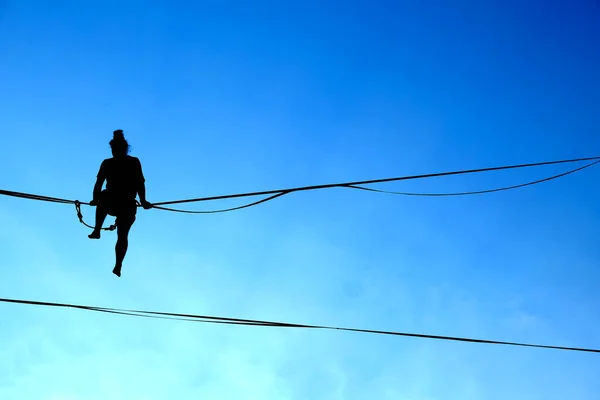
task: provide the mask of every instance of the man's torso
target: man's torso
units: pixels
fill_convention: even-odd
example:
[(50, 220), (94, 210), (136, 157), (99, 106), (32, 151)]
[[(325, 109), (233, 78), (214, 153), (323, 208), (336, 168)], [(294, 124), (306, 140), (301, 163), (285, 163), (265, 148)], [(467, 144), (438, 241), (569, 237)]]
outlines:
[(101, 167), (101, 173), (107, 181), (106, 188), (109, 193), (113, 196), (122, 199), (135, 199), (139, 186), (144, 180), (139, 160), (135, 157), (127, 156), (126, 157), (112, 158), (104, 160)]

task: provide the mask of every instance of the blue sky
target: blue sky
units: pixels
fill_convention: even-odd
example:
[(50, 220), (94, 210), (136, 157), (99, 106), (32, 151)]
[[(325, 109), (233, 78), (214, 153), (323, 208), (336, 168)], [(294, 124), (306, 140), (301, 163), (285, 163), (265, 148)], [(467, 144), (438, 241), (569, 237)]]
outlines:
[[(0, 132), (1, 188), (88, 201), (101, 160), (110, 156), (108, 144), (114, 129), (122, 129), (144, 167), (149, 202), (285, 187), (598, 155), (600, 90), (600, 5), (594, 1), (400, 1), (294, 2), (256, 1), (53, 2), (0, 0)], [(519, 190), (481, 196), (449, 198), (407, 198), (340, 189), (293, 194), (253, 208), (224, 214), (188, 216), (156, 210), (138, 212), (121, 280), (112, 275), (115, 234), (107, 233), (101, 241), (90, 241), (72, 206), (3, 197), (0, 201), (0, 290), (3, 297), (449, 335), (600, 348), (598, 279), (600, 219), (597, 167), (563, 179)], [(599, 390), (600, 359), (593, 354), (469, 344), (336, 332), (226, 326), (150, 320), (66, 310), (0, 304), (0, 398), (13, 400), (145, 399), (399, 399), (403, 400), (538, 399), (593, 399)], [(567, 166), (379, 185), (387, 189), (423, 191), (475, 190), (525, 182), (565, 171)], [(197, 210), (238, 204), (233, 202), (189, 205)], [(91, 222), (94, 209), (85, 206), (83, 215)]]

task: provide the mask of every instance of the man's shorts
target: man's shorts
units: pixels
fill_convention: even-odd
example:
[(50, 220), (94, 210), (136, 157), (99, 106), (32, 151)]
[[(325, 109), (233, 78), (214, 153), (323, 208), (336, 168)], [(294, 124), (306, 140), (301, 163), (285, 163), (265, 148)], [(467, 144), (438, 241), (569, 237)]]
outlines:
[(114, 194), (104, 189), (101, 193), (99, 201), (99, 205), (105, 209), (109, 215), (116, 217), (116, 221), (117, 227), (121, 223), (133, 224), (136, 218), (137, 206), (135, 199), (124, 198)]

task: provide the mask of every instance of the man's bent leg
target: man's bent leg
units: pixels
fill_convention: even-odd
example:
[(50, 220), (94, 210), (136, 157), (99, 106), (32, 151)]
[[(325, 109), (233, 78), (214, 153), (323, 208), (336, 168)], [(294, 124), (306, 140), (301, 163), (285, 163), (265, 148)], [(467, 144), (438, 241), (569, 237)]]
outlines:
[(106, 207), (101, 203), (99, 203), (96, 208), (95, 227), (93, 231), (88, 237), (92, 239), (99, 239), (101, 235), (101, 229), (104, 222), (108, 214)]

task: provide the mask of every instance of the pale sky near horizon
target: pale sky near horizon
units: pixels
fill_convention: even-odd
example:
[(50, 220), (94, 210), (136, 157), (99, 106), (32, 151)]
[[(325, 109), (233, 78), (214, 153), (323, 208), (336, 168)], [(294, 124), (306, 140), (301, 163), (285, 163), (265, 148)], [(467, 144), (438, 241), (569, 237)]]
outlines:
[[(597, 1), (303, 1), (84, 1), (0, 0), (0, 189), (89, 201), (100, 162), (111, 155), (108, 145), (113, 129), (123, 129), (135, 156), (142, 160), (149, 202), (259, 190), (599, 155), (600, 57), (600, 6)], [(90, 241), (72, 206), (0, 196), (0, 297), (526, 342), (600, 349), (599, 291), (600, 223), (598, 166), (579, 173), (523, 189), (480, 196), (436, 198), (394, 196), (342, 189), (297, 193), (248, 209), (223, 214), (191, 215), (139, 209), (121, 279), (113, 275), (115, 233), (105, 233), (101, 241)], [(600, 390), (600, 356), (593, 354), (439, 341), (342, 332), (196, 324), (0, 303), (0, 400), (324, 399), (441, 400), (594, 400)], [(576, 166), (560, 166), (379, 185), (382, 189), (432, 192), (477, 190), (541, 179)], [(189, 209), (210, 209), (239, 205), (240, 201), (185, 205)], [(82, 208), (87, 222), (93, 221), (93, 207)]]

